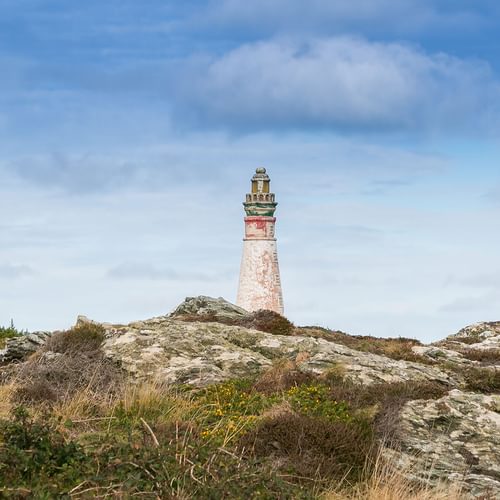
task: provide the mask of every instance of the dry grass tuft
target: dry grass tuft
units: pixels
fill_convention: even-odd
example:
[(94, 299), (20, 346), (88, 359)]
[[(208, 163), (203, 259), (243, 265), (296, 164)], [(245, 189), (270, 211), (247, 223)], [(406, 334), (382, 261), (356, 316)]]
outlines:
[(465, 358), (473, 361), (477, 361), (486, 364), (500, 364), (500, 349), (463, 349), (459, 351)]
[(16, 391), (16, 386), (13, 382), (8, 382), (8, 383), (0, 385), (0, 418), (6, 418), (9, 414), (11, 410), (12, 406), (11, 402), (13, 393)]
[(466, 389), (472, 391), (488, 394), (500, 394), (500, 369), (482, 368), (470, 367), (463, 373), (466, 384)]
[(78, 397), (95, 400), (108, 398), (110, 392), (119, 392), (124, 379), (124, 374), (114, 363), (105, 358), (100, 348), (105, 333), (100, 325), (85, 324), (64, 332), (60, 332), (51, 337), (44, 347), (32, 356), (24, 363), (18, 366), (11, 377), (18, 385), (12, 397), (15, 402), (29, 405), (42, 404), (50, 406), (72, 400)]
[(395, 338), (379, 338), (368, 336), (349, 335), (343, 332), (331, 330), (319, 327), (300, 327), (295, 329), (295, 334), (311, 336), (324, 339), (333, 342), (338, 343), (355, 350), (385, 356), (397, 360), (402, 360), (427, 364), (434, 364), (435, 362), (425, 357), (414, 353), (412, 347), (422, 344), (418, 340), (401, 337)]
[(286, 390), (292, 387), (312, 382), (314, 380), (314, 376), (310, 374), (302, 372), (298, 369), (296, 361), (286, 360), (277, 360), (272, 367), (260, 375), (253, 386), (254, 389), (265, 394), (270, 394)]
[(460, 500), (465, 499), (460, 485), (442, 483), (435, 487), (413, 482), (408, 478), (412, 476), (411, 471), (399, 469), (379, 454), (374, 465), (366, 476), (365, 480), (354, 486), (345, 485), (345, 481), (339, 485), (336, 485), (321, 496), (321, 500)]

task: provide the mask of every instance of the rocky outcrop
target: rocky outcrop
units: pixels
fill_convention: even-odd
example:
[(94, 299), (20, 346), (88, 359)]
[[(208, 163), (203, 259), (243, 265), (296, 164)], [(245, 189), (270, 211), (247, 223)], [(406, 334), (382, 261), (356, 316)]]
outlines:
[(383, 356), (360, 352), (323, 339), (301, 336), (276, 335), (241, 327), (207, 322), (185, 322), (164, 316), (126, 325), (103, 325), (106, 330), (106, 339), (103, 347), (107, 355), (119, 363), (130, 373), (139, 378), (154, 377), (170, 382), (203, 385), (231, 378), (250, 375), (270, 366), (274, 360), (284, 358), (295, 360), (298, 356), (301, 360), (301, 370), (320, 374), (341, 364), (347, 378), (366, 385), (376, 382), (395, 382), (413, 380), (426, 380), (452, 384), (456, 382), (454, 376), (434, 366), (412, 362), (392, 360)]
[(14, 337), (6, 340), (6, 344), (4, 349), (0, 350), (0, 362), (9, 362), (22, 360), (39, 349), (47, 340), (52, 334), (52, 332), (33, 332)]
[(416, 354), (421, 356), (424, 358), (437, 363), (442, 362), (446, 362), (454, 365), (471, 366), (477, 363), (467, 359), (460, 352), (433, 345), (419, 345), (412, 347), (412, 351)]
[(390, 455), (406, 473), (410, 473), (415, 479), (436, 485), (442, 481), (461, 482), (468, 497), (477, 497), (500, 500), (500, 395), (484, 395), (453, 390), (440, 399), (431, 401), (419, 400), (407, 403), (400, 414), (400, 433), (401, 447), (396, 450), (386, 449), (386, 454)]
[[(250, 376), (268, 368), (277, 360), (287, 359), (295, 362), (301, 371), (317, 374), (335, 370), (354, 382), (366, 385), (382, 382), (430, 381), (446, 385), (451, 391), (439, 400), (418, 400), (407, 403), (400, 412), (399, 442), (397, 448), (385, 448), (385, 453), (393, 458), (406, 473), (415, 479), (434, 484), (447, 480), (463, 482), (468, 497), (500, 499), (500, 395), (486, 395), (463, 391), (466, 386), (464, 374), (468, 371), (483, 373), (470, 367), (494, 369), (493, 365), (498, 365), (496, 354), (500, 346), (500, 323), (480, 323), (466, 328), (442, 341), (429, 345), (414, 345), (411, 349), (416, 356), (408, 358), (423, 362), (397, 360), (381, 355), (357, 350), (319, 336), (309, 336), (307, 330), (297, 329), (290, 335), (278, 335), (232, 324), (253, 324), (242, 320), (252, 316), (244, 310), (224, 300), (201, 296), (188, 298), (171, 314), (124, 325), (104, 323), (105, 339), (102, 348), (106, 356), (115, 362), (136, 379), (157, 379), (170, 383), (191, 385), (197, 387), (234, 378)], [(21, 360), (44, 344), (51, 333), (39, 332), (8, 340), (3, 353), (3, 361)], [(94, 322), (82, 316), (78, 318), (78, 325)]]
[(219, 319), (239, 319), (249, 314), (247, 311), (227, 301), (221, 297), (217, 299), (205, 296), (198, 296), (196, 297), (188, 297), (171, 313), (170, 317), (195, 316), (211, 316), (214, 320)]
[(449, 336), (442, 340), (435, 343), (434, 345), (445, 347), (452, 350), (467, 350), (471, 349), (480, 350), (500, 350), (500, 322), (483, 322), (465, 327), (457, 333)]

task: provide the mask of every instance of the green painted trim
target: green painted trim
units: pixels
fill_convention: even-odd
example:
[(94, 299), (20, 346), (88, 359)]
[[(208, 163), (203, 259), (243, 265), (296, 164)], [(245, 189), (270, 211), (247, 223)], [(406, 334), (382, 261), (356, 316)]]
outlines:
[(270, 203), (248, 202), (244, 202), (243, 205), (247, 216), (274, 216), (275, 211), (278, 204), (277, 202)]

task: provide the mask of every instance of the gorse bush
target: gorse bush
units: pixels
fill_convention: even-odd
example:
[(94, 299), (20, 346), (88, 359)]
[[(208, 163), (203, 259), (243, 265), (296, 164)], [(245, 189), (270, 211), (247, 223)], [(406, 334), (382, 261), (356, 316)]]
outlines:
[(81, 466), (86, 461), (86, 456), (81, 446), (73, 441), (67, 441), (50, 420), (45, 418), (37, 421), (31, 418), (26, 410), (20, 406), (13, 410), (11, 421), (0, 421), (0, 468), (0, 486), (7, 489), (11, 486), (28, 486), (37, 490), (51, 490), (51, 484), (54, 480), (61, 487), (72, 485), (81, 477)]
[(285, 394), (285, 398), (290, 402), (292, 407), (297, 411), (305, 415), (323, 417), (330, 420), (340, 420), (348, 422), (351, 418), (348, 409), (348, 405), (344, 402), (339, 402), (331, 398), (329, 387), (324, 384), (313, 384), (303, 385), (290, 388)]

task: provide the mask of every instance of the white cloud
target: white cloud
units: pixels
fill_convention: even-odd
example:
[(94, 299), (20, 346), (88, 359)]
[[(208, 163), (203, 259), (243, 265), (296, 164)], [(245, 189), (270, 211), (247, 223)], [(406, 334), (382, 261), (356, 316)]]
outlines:
[(205, 124), (239, 129), (280, 128), (289, 129), (315, 127), (354, 129), (426, 130), (439, 128), (469, 132), (498, 123), (500, 88), (487, 64), (477, 61), (466, 61), (443, 54), (427, 54), (413, 47), (395, 43), (373, 43), (359, 38), (343, 37), (331, 37), (303, 43), (295, 41), (275, 40), (244, 45), (208, 62), (194, 61), (181, 79), (177, 92), (179, 112)]
[(13, 279), (20, 278), (28, 276), (35, 274), (34, 270), (29, 266), (25, 265), (9, 264), (0, 264), (0, 279)]

